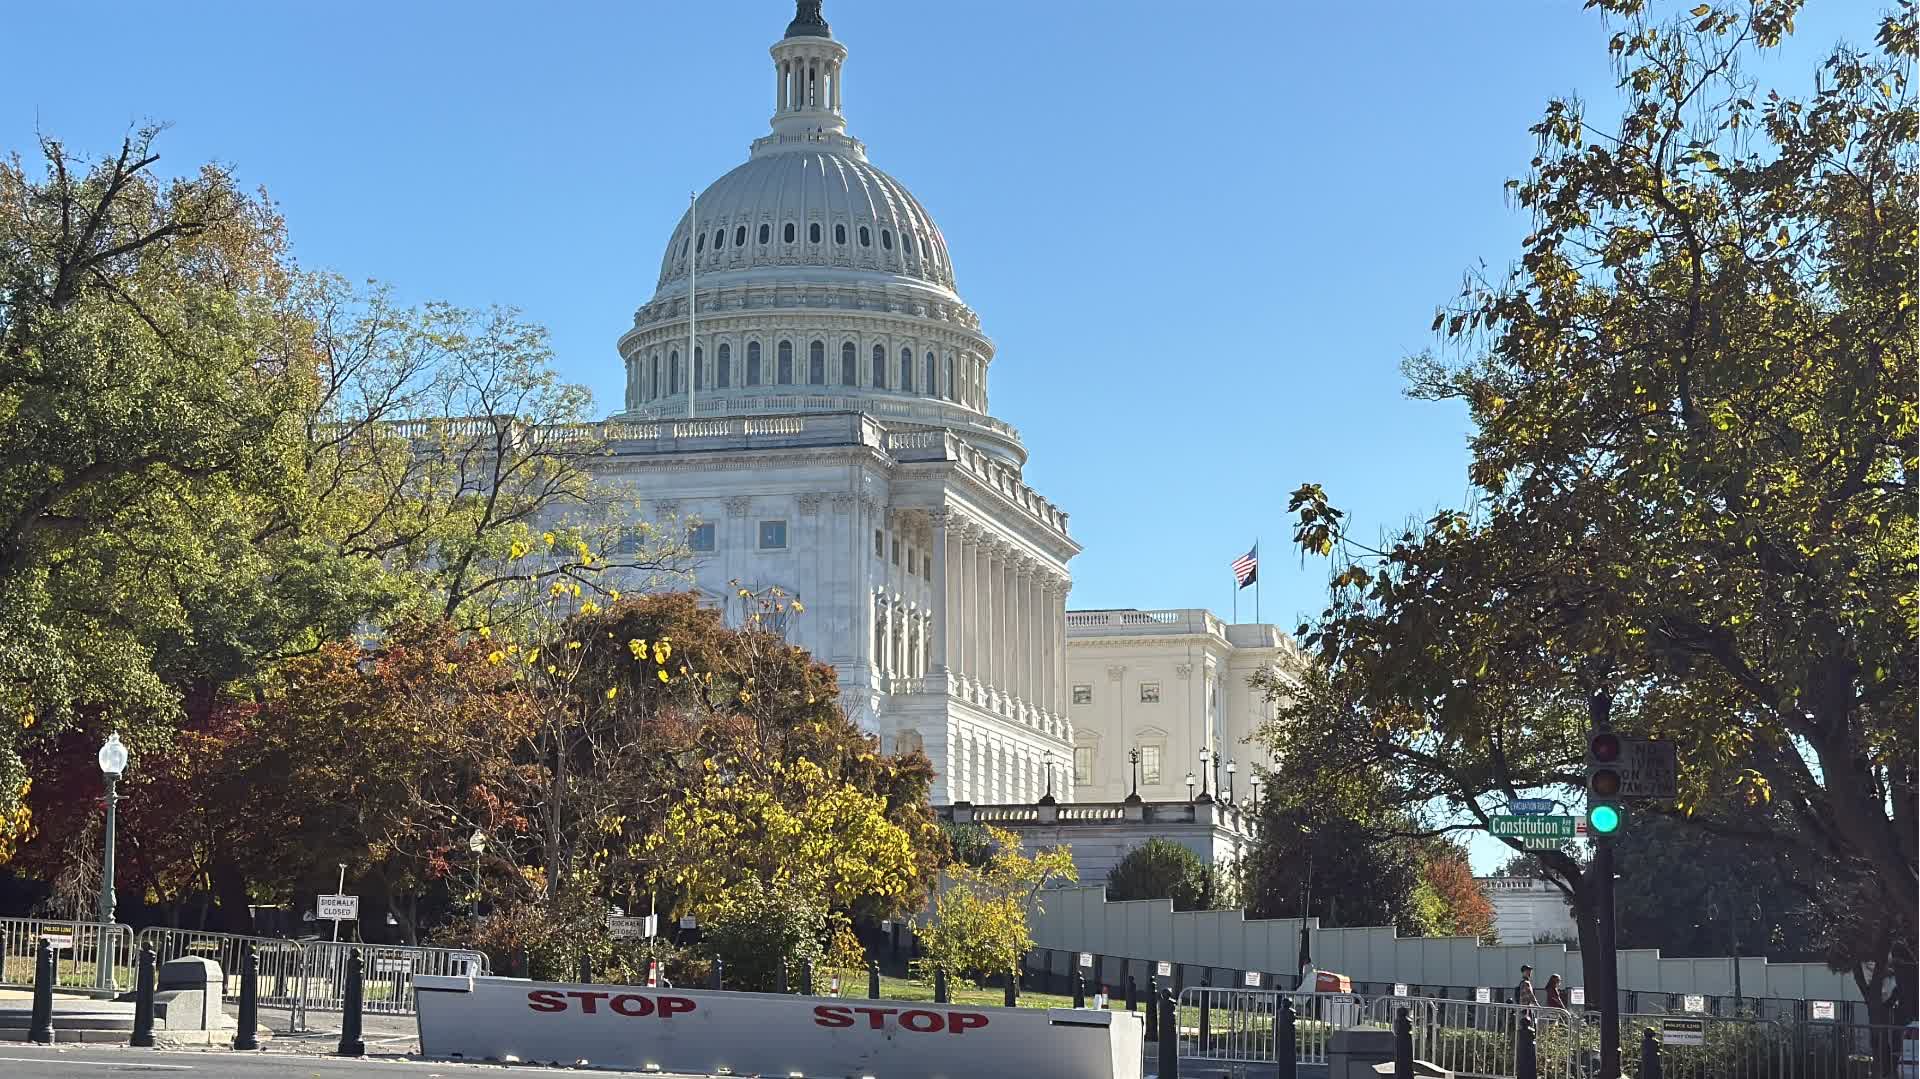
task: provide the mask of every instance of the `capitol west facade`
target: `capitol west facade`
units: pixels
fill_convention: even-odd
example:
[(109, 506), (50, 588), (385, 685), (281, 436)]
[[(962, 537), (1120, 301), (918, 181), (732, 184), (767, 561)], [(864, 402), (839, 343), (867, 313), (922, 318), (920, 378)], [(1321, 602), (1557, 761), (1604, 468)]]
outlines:
[[(993, 345), (958, 292), (943, 236), (923, 207), (898, 181), (871, 165), (843, 119), (841, 75), (847, 56), (813, 3), (804, 3), (773, 50), (772, 131), (752, 143), (748, 160), (703, 191), (668, 239), (655, 292), (618, 343), (626, 374), (624, 409), (609, 420), (610, 454), (595, 467), (602, 479), (635, 492), (651, 517), (686, 523), (700, 592), (737, 615), (736, 587), (784, 589), (807, 608), (788, 630), (793, 641), (836, 668), (848, 713), (892, 752), (920, 747), (934, 763), (934, 802), (1032, 802), (1051, 785), (1060, 800), (1071, 800), (1073, 776), (1065, 650), (1069, 560), (1078, 552), (1064, 512), (1021, 480), (1026, 454), (1016, 431), (988, 412)], [(689, 279), (696, 305), (689, 348)]]

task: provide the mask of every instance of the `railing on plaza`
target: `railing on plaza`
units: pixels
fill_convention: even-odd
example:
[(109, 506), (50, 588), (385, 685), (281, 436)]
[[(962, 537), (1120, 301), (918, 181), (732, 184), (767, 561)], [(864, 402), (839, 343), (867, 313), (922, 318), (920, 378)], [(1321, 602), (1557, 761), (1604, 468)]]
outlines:
[(1368, 1001), (1351, 993), (1305, 993), (1244, 988), (1196, 986), (1181, 990), (1178, 999), (1180, 1007), (1178, 1026), (1181, 1058), (1226, 1064), (1277, 1064), (1283, 1001), (1292, 1001), (1295, 1018), (1295, 1060), (1301, 1064), (1327, 1065), (1332, 1030), (1368, 1024)]
[(1583, 1014), (1540, 1006), (1440, 998), (1386, 997), (1390, 1010), (1401, 1002), (1413, 1002), (1415, 1055), (1459, 1076), (1492, 1079), (1516, 1075), (1523, 1020), (1532, 1020), (1536, 1059), (1540, 1079), (1569, 1079), (1590, 1074), (1597, 1065), (1598, 1033), (1590, 1034)]
[(133, 984), (135, 953), (133, 929), (123, 924), (40, 918), (0, 918), (0, 987), (31, 988), (34, 978), (35, 958), (41, 939), (49, 939), (55, 942), (55, 985), (64, 988), (105, 993), (129, 992)]

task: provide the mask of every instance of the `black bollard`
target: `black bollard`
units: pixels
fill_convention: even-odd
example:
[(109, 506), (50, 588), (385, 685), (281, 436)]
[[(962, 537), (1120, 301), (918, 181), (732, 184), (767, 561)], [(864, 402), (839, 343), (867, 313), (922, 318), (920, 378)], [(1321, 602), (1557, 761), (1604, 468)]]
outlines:
[(778, 966), (776, 992), (783, 995), (789, 993), (789, 987), (788, 964), (784, 957)]
[(801, 967), (800, 994), (804, 996), (812, 996), (814, 991), (813, 962), (809, 959), (803, 961)]
[(1010, 970), (1006, 976), (1003, 995), (1003, 1006), (1010, 1008), (1018, 1006), (1018, 980), (1017, 971)]
[(881, 999), (881, 986), (879, 965), (876, 960), (870, 960), (868, 971), (868, 998), (875, 1000)]
[(1158, 1079), (1177, 1079), (1179, 1070), (1179, 1035), (1177, 1017), (1177, 1002), (1170, 990), (1163, 990), (1159, 1000)]
[(1656, 1039), (1654, 1030), (1650, 1027), (1644, 1030), (1641, 1046), (1641, 1057), (1639, 1079), (1663, 1079), (1662, 1064), (1660, 1054), (1660, 1044)]
[(949, 997), (946, 972), (943, 967), (936, 967), (934, 973), (934, 1003), (945, 1004), (950, 1002)]
[(722, 990), (724, 986), (724, 960), (716, 955), (712, 969), (711, 986), (712, 990)]
[(1074, 977), (1073, 990), (1073, 1007), (1077, 1009), (1086, 1008), (1086, 997), (1084, 977), (1076, 970)]
[(154, 1046), (154, 1024), (155, 1016), (154, 995), (156, 990), (157, 958), (151, 944), (143, 944), (138, 959), (135, 996), (136, 1007), (133, 1028), (129, 1042), (130, 1046), (149, 1048)]
[(1130, 1012), (1137, 1011), (1137, 1005), (1136, 986), (1133, 976), (1129, 973), (1126, 978), (1125, 987), (1125, 1009)]
[(356, 948), (350, 952), (346, 968), (341, 1034), (336, 1052), (340, 1056), (363, 1057), (366, 1051), (362, 1035), (363, 984), (364, 962), (360, 949)]
[(1409, 1013), (1407, 1007), (1400, 1007), (1395, 1010), (1393, 1022), (1394, 1048), (1393, 1073), (1396, 1079), (1414, 1079), (1412, 1039), (1412, 1030)]
[(1297, 1051), (1298, 1041), (1297, 1018), (1291, 997), (1283, 997), (1277, 1017), (1278, 1026), (1276, 1059), (1277, 1063), (1277, 1079), (1297, 1079), (1298, 1070)]
[(259, 966), (258, 957), (253, 948), (248, 946), (243, 960), (238, 1017), (233, 1049), (239, 1051), (259, 1050), (257, 1035), (258, 1019), (258, 988)]
[(1157, 1041), (1159, 1029), (1158, 1016), (1158, 1001), (1159, 993), (1156, 974), (1149, 972), (1146, 998), (1145, 1039), (1149, 1041)]
[(1536, 1032), (1534, 1021), (1530, 1014), (1522, 1014), (1519, 1021), (1516, 1048), (1515, 1079), (1539, 1079), (1538, 1066)]
[(29, 1042), (40, 1044), (52, 1044), (54, 1039), (51, 1023), (53, 981), (55, 977), (55, 960), (51, 942), (42, 937), (35, 953), (35, 965), (29, 1036)]
[(1198, 1026), (1198, 1035), (1199, 1055), (1206, 1056), (1211, 1055), (1210, 970), (1203, 973), (1201, 981)]

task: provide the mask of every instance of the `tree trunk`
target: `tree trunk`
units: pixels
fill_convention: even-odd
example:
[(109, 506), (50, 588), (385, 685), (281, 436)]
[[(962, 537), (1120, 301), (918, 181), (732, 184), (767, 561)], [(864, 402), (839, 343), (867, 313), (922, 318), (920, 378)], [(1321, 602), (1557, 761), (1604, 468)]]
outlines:
[(238, 866), (229, 859), (222, 858), (215, 861), (211, 871), (211, 885), (219, 903), (221, 928), (227, 932), (248, 935), (253, 934), (253, 920), (247, 879)]

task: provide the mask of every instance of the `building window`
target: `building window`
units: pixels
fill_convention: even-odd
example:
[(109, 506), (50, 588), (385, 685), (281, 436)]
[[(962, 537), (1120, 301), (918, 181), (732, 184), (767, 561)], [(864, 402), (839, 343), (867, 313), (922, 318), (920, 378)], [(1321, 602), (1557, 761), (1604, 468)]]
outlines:
[(921, 562), (923, 579), (931, 582), (931, 559), (930, 554), (922, 558)]
[(945, 388), (941, 396), (949, 400), (957, 400), (954, 390), (955, 367), (953, 358), (949, 356), (946, 361), (946, 373)]
[(848, 386), (858, 386), (857, 358), (857, 347), (851, 342), (843, 343), (841, 380), (842, 384)]
[(809, 243), (818, 244), (821, 238), (821, 230), (820, 225), (816, 222), (809, 225)]
[(914, 254), (915, 250), (913, 235), (904, 231), (901, 235), (903, 253), (910, 256)]
[(1092, 701), (1092, 684), (1073, 684), (1071, 692), (1071, 703), (1075, 705), (1090, 705)]
[(700, 523), (690, 526), (688, 543), (691, 551), (698, 552), (713, 552), (716, 548), (716, 526), (712, 523)]
[(1157, 704), (1160, 700), (1160, 684), (1156, 682), (1141, 682), (1139, 686), (1139, 698), (1141, 703)]
[(770, 240), (770, 225), (763, 223), (759, 226), (758, 233), (758, 242), (763, 245), (767, 244)]
[(886, 552), (884, 533), (882, 530), (876, 529), (874, 535), (874, 557), (884, 559)]
[(761, 347), (759, 342), (753, 341), (747, 344), (747, 353), (745, 386), (758, 386), (761, 382)]
[(915, 550), (909, 547), (906, 554), (906, 572), (910, 576), (917, 574), (917, 558)]
[(844, 246), (846, 243), (846, 232), (844, 224), (835, 224), (834, 241), (836, 245)]
[(1162, 747), (1158, 745), (1144, 745), (1140, 747), (1141, 761), (1141, 783), (1152, 786), (1161, 784), (1162, 764)]
[(746, 241), (746, 227), (742, 225), (736, 227), (734, 235), (734, 246), (741, 247), (745, 245)]
[(650, 364), (651, 371), (648, 389), (650, 398), (657, 398), (660, 394), (660, 357), (656, 351), (651, 357)]
[(696, 346), (693, 351), (693, 358), (691, 374), (695, 389), (704, 389), (706, 385), (705, 378), (704, 349), (700, 346)]
[(902, 549), (902, 544), (897, 538), (892, 541), (891, 548), (891, 560), (893, 564), (897, 566), (901, 563)]
[(677, 394), (680, 389), (679, 379), (680, 374), (679, 356), (677, 350), (669, 353), (669, 394)]
[(863, 225), (858, 228), (858, 239), (861, 247), (871, 247), (871, 235), (868, 227)]
[(731, 359), (730, 344), (724, 342), (718, 345), (717, 354), (716, 388), (729, 388), (731, 384)]
[(824, 353), (824, 343), (817, 340), (810, 343), (809, 358), (808, 383), (812, 385), (824, 385), (826, 379)]
[(913, 388), (913, 356), (910, 348), (902, 348), (900, 355), (900, 384), (899, 389), (906, 392), (911, 392)]
[(772, 550), (785, 549), (787, 545), (787, 522), (783, 520), (771, 520), (759, 522), (759, 548), (763, 550)]
[(886, 352), (884, 346), (877, 344), (872, 347), (872, 375), (874, 387), (884, 389), (887, 383), (886, 374)]
[(713, 246), (717, 253), (723, 247), (725, 239), (725, 231), (723, 227), (715, 230)]
[(1090, 785), (1093, 781), (1094, 747), (1090, 745), (1076, 745), (1073, 752), (1074, 766), (1074, 780), (1077, 785)]
[(887, 250), (892, 250), (893, 246), (892, 234), (890, 230), (882, 228), (881, 233), (881, 239), (882, 247)]
[(938, 396), (938, 376), (936, 355), (930, 351), (925, 354), (926, 376), (926, 392), (931, 396)]
[(793, 347), (791, 341), (781, 341), (778, 346), (777, 363), (777, 383), (783, 385), (793, 385)]
[(705, 246), (705, 236), (702, 234), (696, 238), (695, 249), (696, 254), (704, 252)]
[(794, 242), (796, 235), (796, 228), (794, 223), (789, 222), (784, 225), (784, 241), (790, 244)]

